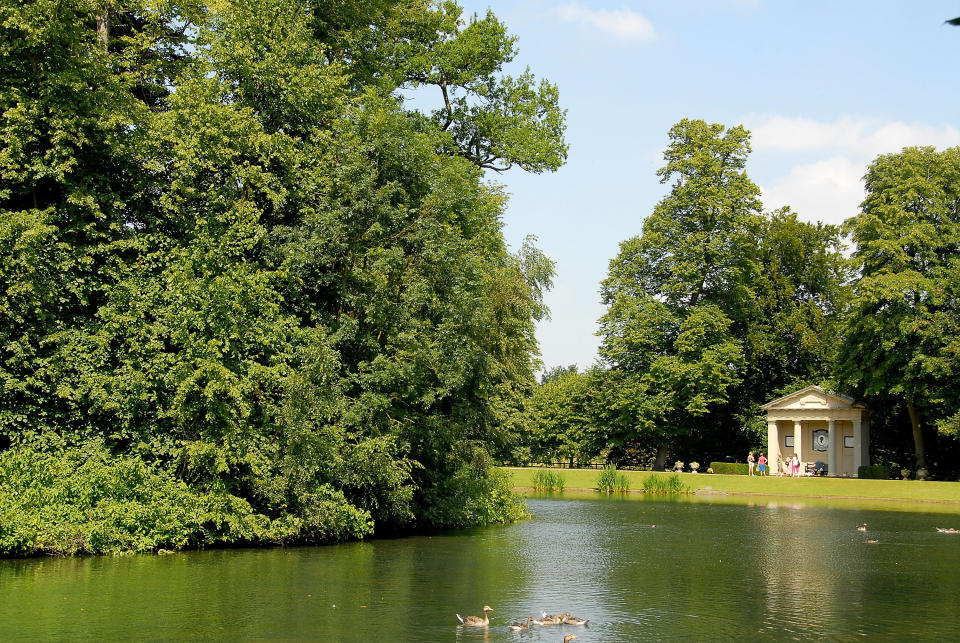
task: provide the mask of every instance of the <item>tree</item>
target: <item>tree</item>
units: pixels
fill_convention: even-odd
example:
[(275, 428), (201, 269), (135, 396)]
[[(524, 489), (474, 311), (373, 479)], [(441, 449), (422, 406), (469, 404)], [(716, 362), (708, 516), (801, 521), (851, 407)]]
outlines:
[[(416, 523), (450, 525), (509, 519), (521, 510), (492, 468), (488, 448), (506, 440), (515, 410), (537, 382), (536, 320), (546, 315), (542, 292), (550, 286), (554, 265), (530, 241), (512, 252), (503, 239), (501, 215), (506, 199), (501, 187), (484, 182), (484, 170), (517, 166), (535, 172), (554, 169), (565, 159), (564, 122), (555, 87), (528, 74), (512, 80), (500, 70), (516, 54), (513, 39), (493, 14), (465, 23), (456, 3), (407, 0), (329, 3), (299, 0), (145, 3), (135, 0), (19, 3), (5, 0), (0, 74), (0, 379), (0, 445), (56, 451), (75, 444), (102, 443), (114, 453), (145, 460), (205, 493), (229, 495), (276, 525), (284, 539), (318, 542), (366, 532), (330, 527), (344, 514), (389, 530)], [(403, 93), (418, 84), (440, 89), (441, 109), (429, 116), (403, 106)]]
[(847, 294), (844, 285), (847, 275), (841, 252), (840, 232), (836, 227), (803, 223), (788, 208), (763, 216), (758, 189), (744, 171), (750, 148), (747, 130), (684, 119), (672, 129), (660, 181), (673, 183), (671, 190), (644, 222), (642, 235), (624, 241), (601, 288), (607, 312), (600, 320), (601, 356), (610, 371), (605, 388), (617, 449), (625, 449), (632, 439), (658, 446), (657, 465), (662, 466), (669, 444), (721, 456), (756, 446), (762, 437), (756, 429), (759, 406), (796, 382), (820, 381), (830, 375), (839, 338), (837, 323)]
[(859, 269), (854, 298), (847, 317), (846, 336), (839, 363), (841, 375), (871, 396), (899, 400), (907, 409), (913, 436), (917, 467), (927, 466), (924, 424), (931, 421), (945, 427), (956, 408), (955, 378), (957, 337), (960, 319), (956, 273), (960, 264), (960, 147), (938, 152), (932, 147), (906, 148), (900, 153), (879, 156), (869, 167), (865, 178), (867, 195), (859, 213), (844, 224), (857, 246), (853, 256)]
[(751, 278), (755, 273), (754, 244), (760, 224), (759, 190), (742, 171), (749, 151), (748, 133), (741, 127), (729, 128), (686, 119), (671, 128), (664, 166), (658, 173), (663, 183), (677, 179), (671, 190), (644, 222), (643, 235), (624, 241), (602, 285), (602, 298), (609, 311), (600, 319), (601, 356), (605, 364), (617, 371), (626, 395), (619, 395), (622, 421), (632, 431), (654, 440), (658, 448), (657, 467), (662, 469), (669, 440), (692, 432), (696, 420), (727, 399), (728, 389), (740, 381), (743, 352), (736, 339), (746, 325), (753, 300)]
[(559, 372), (536, 387), (526, 402), (523, 413), (523, 423), (529, 433), (530, 457), (533, 461), (547, 463), (565, 459), (573, 466), (575, 462), (588, 461), (598, 453), (591, 438), (594, 432), (594, 420), (592, 404), (592, 379), (589, 373), (580, 374), (574, 368)]

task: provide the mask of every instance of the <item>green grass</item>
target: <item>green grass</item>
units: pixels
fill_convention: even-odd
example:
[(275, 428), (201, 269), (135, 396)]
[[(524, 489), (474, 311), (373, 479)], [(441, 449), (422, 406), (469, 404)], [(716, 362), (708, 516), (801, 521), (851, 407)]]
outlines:
[[(948, 502), (960, 504), (960, 483), (935, 481), (876, 480), (845, 478), (790, 478), (686, 473), (680, 475), (682, 481), (694, 491), (705, 490), (738, 494), (754, 494), (770, 496), (796, 496), (820, 498), (853, 498)], [(599, 471), (591, 469), (562, 469), (567, 489), (591, 490), (596, 488)], [(534, 488), (533, 477), (535, 472), (544, 470), (535, 468), (504, 468), (512, 477), (514, 488)], [(646, 478), (657, 474), (647, 471), (619, 471), (626, 478), (630, 491), (642, 491)]]

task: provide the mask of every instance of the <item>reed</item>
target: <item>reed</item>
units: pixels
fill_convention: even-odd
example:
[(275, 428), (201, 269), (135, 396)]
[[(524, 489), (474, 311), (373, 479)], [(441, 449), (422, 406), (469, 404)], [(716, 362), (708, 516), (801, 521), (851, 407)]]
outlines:
[(672, 494), (687, 493), (691, 491), (689, 487), (682, 481), (680, 474), (674, 474), (667, 476), (663, 476), (656, 474), (652, 474), (644, 480), (643, 485), (645, 493), (664, 494)]
[(539, 470), (534, 473), (533, 480), (534, 488), (536, 492), (563, 493), (565, 486), (565, 480), (563, 475), (558, 472), (550, 470)]
[(614, 464), (608, 464), (601, 472), (597, 480), (596, 489), (601, 492), (610, 493), (626, 493), (629, 489), (629, 482), (627, 476), (621, 473), (618, 473)]

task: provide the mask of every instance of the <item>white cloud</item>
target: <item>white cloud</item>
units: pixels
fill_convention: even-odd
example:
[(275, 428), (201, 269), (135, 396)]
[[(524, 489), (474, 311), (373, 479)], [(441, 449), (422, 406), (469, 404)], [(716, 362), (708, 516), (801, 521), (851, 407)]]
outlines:
[(865, 196), (861, 179), (865, 171), (865, 165), (843, 156), (835, 156), (825, 160), (794, 166), (787, 175), (778, 177), (767, 186), (762, 186), (764, 206), (768, 211), (789, 205), (802, 220), (838, 224), (856, 213)]
[(839, 151), (872, 158), (883, 153), (895, 153), (908, 146), (932, 145), (942, 148), (960, 145), (960, 131), (949, 125), (937, 127), (920, 123), (885, 122), (875, 119), (862, 119), (844, 117), (832, 122), (819, 122), (808, 119), (776, 116), (764, 118), (747, 118), (754, 150), (814, 150), (821, 149)]
[[(754, 117), (743, 119), (750, 132), (753, 149), (768, 156), (777, 156), (785, 171), (762, 181), (764, 207), (769, 210), (789, 205), (803, 220), (837, 224), (856, 214), (865, 195), (862, 180), (869, 164), (880, 154), (895, 153), (908, 146), (934, 146), (940, 149), (960, 145), (960, 131), (949, 125), (936, 126), (920, 123), (885, 122), (880, 120), (844, 117), (830, 122), (780, 116)], [(796, 163), (796, 156), (802, 156), (803, 162)]]
[(627, 8), (617, 10), (597, 9), (591, 9), (574, 2), (559, 6), (554, 10), (560, 18), (567, 22), (587, 25), (625, 40), (633, 40), (649, 42), (655, 39), (656, 33), (650, 21), (641, 13)]

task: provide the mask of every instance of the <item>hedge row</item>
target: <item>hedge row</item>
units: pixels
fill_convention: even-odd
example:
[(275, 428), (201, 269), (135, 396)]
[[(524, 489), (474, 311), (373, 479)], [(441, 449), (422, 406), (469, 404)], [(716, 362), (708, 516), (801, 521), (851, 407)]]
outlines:
[(748, 475), (748, 465), (745, 463), (711, 462), (710, 466), (715, 474), (742, 475)]
[(890, 467), (883, 465), (870, 465), (868, 466), (860, 466), (858, 469), (858, 477), (862, 479), (890, 479), (892, 477)]

